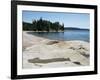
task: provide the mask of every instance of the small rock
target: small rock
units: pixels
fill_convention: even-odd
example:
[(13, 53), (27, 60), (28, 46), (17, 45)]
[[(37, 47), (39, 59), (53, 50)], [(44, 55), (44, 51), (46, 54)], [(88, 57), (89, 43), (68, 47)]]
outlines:
[(81, 63), (79, 62), (72, 62), (78, 65), (81, 65)]
[(59, 41), (51, 41), (45, 44), (50, 45), (54, 44), (59, 43)]

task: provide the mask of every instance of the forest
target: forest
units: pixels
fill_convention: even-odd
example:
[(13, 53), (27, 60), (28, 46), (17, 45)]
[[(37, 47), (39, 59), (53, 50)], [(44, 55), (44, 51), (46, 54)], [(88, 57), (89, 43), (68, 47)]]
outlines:
[(26, 31), (48, 31), (46, 32), (52, 31), (56, 31), (56, 32), (60, 31), (64, 31), (64, 24), (60, 24), (59, 22), (52, 22), (47, 20), (43, 20), (41, 17), (39, 20), (33, 20), (32, 23), (24, 22), (23, 23), (23, 30)]

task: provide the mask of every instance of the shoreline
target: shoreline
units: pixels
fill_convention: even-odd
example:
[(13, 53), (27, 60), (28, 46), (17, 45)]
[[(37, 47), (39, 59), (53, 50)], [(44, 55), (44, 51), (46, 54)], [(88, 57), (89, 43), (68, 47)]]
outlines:
[[(52, 40), (40, 37), (35, 36), (27, 33), (29, 31), (23, 31), (23, 68), (40, 68), (53, 67), (64, 66), (62, 67), (69, 66), (85, 66), (89, 65), (89, 42), (82, 41), (76, 40), (68, 41), (64, 41)], [(43, 63), (40, 61), (45, 61), (47, 62), (48, 59), (50, 63), (46, 63), (45, 64)], [(66, 61), (61, 61), (59, 60), (63, 59)], [(53, 61), (51, 60), (56, 60), (59, 62)], [(40, 64), (37, 62), (41, 62)], [(34, 62), (36, 61), (37, 63)], [(32, 62), (29, 62), (30, 61)], [(51, 61), (53, 62), (50, 62)]]
[(65, 32), (63, 31), (25, 31), (24, 29), (24, 32)]

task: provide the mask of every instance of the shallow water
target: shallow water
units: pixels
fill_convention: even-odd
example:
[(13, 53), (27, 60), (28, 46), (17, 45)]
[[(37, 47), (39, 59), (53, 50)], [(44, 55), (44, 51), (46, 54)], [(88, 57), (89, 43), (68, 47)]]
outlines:
[(63, 32), (27, 32), (27, 33), (37, 36), (46, 38), (54, 40), (65, 40), (63, 41), (70, 40), (80, 40), (89, 42), (89, 37), (90, 35), (89, 30), (66, 30)]
[(70, 61), (70, 58), (57, 58), (47, 59), (43, 59), (36, 58), (32, 59), (27, 60), (31, 63), (48, 63), (57, 62), (66, 61)]

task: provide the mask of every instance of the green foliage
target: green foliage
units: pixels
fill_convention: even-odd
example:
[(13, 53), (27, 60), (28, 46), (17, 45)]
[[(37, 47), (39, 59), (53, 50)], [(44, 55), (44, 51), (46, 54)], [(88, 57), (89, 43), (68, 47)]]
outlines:
[(53, 22), (55, 23), (45, 20), (44, 21), (41, 17), (39, 20), (34, 20), (32, 21), (34, 22), (30, 23), (23, 22), (23, 30), (29, 31), (27, 30), (32, 31), (49, 31), (47, 32), (52, 31), (63, 31), (64, 29), (64, 24), (61, 25), (59, 22)]

